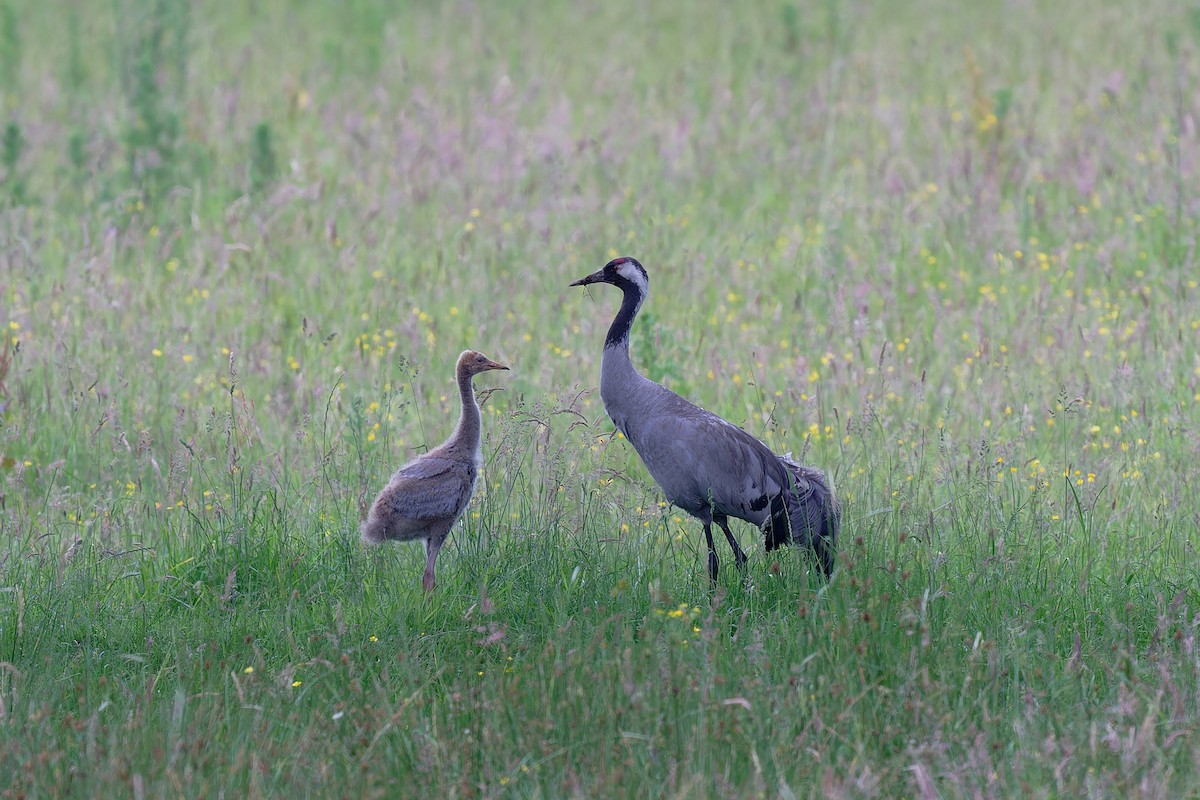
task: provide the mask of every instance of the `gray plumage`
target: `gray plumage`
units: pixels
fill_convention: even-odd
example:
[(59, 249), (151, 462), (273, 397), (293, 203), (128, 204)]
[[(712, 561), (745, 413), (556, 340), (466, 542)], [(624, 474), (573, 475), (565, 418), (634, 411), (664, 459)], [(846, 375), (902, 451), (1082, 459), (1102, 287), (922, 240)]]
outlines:
[(387, 540), (423, 540), (426, 551), (426, 568), (422, 579), (425, 592), (433, 591), (435, 583), (434, 573), (436, 558), (453, 525), (462, 514), (472, 496), (482, 461), (480, 410), (474, 395), (473, 376), (484, 371), (510, 369), (479, 353), (468, 350), (460, 354), (456, 364), (456, 375), (462, 407), (459, 423), (453, 433), (445, 442), (398, 469), (372, 504), (360, 530), (363, 542), (377, 544)]
[(710, 526), (714, 521), (722, 529), (733, 551), (738, 568), (744, 567), (746, 557), (727, 525), (731, 516), (757, 525), (764, 533), (767, 551), (792, 542), (813, 549), (826, 576), (832, 571), (841, 511), (833, 491), (822, 472), (796, 463), (789, 454), (780, 457), (752, 435), (639, 374), (630, 361), (628, 336), (633, 320), (648, 293), (648, 274), (635, 258), (618, 258), (571, 286), (608, 283), (623, 290), (623, 302), (608, 332), (602, 358), (600, 392), (607, 414), (637, 452), (669, 502), (702, 521), (709, 548), (709, 578), (715, 582), (719, 568)]

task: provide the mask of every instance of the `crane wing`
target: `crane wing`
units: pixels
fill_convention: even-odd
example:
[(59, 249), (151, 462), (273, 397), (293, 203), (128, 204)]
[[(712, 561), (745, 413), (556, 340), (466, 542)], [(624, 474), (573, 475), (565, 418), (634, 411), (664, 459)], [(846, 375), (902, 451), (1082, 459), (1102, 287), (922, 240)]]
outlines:
[(431, 521), (457, 517), (465, 507), (473, 491), (476, 475), (474, 465), (469, 462), (436, 458), (422, 458), (407, 464), (396, 472), (378, 502), (387, 504), (397, 516), (411, 520)]
[(683, 404), (626, 420), (626, 434), (669, 501), (692, 513), (711, 504), (716, 510), (759, 524), (767, 517), (769, 498), (778, 494), (787, 486), (787, 474), (779, 457), (755, 437), (721, 418), (680, 399)]

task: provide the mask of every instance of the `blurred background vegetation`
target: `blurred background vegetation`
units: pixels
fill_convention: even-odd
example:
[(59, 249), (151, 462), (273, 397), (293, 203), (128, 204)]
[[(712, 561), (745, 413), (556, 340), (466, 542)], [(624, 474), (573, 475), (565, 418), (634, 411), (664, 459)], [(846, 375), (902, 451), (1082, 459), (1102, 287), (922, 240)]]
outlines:
[[(813, 794), (1176, 794), (1194, 786), (1196, 550), (1200, 316), (1196, 262), (1200, 8), (1188, 2), (805, 2), (237, 3), (125, 0), (93, 4), (0, 2), (0, 320), (7, 337), (0, 363), (0, 719), (14, 791), (33, 794), (313, 790), (393, 793), (417, 785), (448, 795)], [(618, 254), (639, 257), (651, 275), (651, 295), (633, 333), (634, 361), (647, 375), (833, 475), (847, 510), (842, 574), (823, 591), (798, 553), (768, 563), (750, 530), (751, 580), (706, 594), (696, 526), (669, 510), (626, 443), (614, 440), (594, 389), (614, 293), (565, 288)], [(417, 547), (365, 554), (356, 543), (359, 506), (401, 461), (445, 437), (458, 410), (450, 368), (467, 346), (513, 366), (485, 405), (486, 482), (444, 557), (437, 603), (419, 604)]]

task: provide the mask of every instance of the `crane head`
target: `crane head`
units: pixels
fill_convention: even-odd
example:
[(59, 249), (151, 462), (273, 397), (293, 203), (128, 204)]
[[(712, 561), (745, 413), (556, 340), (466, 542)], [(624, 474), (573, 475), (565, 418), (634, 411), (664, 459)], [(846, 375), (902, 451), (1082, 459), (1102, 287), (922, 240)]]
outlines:
[(461, 353), (457, 362), (457, 371), (473, 375), (490, 370), (509, 370), (509, 367), (499, 363), (476, 351), (466, 350)]
[(585, 286), (595, 283), (608, 283), (614, 285), (623, 290), (636, 289), (640, 294), (644, 295), (648, 293), (648, 273), (636, 259), (631, 257), (620, 257), (610, 261), (600, 270), (570, 284), (570, 286)]

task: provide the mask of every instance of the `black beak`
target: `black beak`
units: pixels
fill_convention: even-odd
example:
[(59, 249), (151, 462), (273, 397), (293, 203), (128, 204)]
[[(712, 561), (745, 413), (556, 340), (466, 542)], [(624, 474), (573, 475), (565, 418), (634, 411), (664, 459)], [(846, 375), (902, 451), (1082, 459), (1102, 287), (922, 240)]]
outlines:
[(571, 287), (578, 286), (586, 286), (595, 283), (606, 282), (603, 269), (589, 275), (570, 284)]

